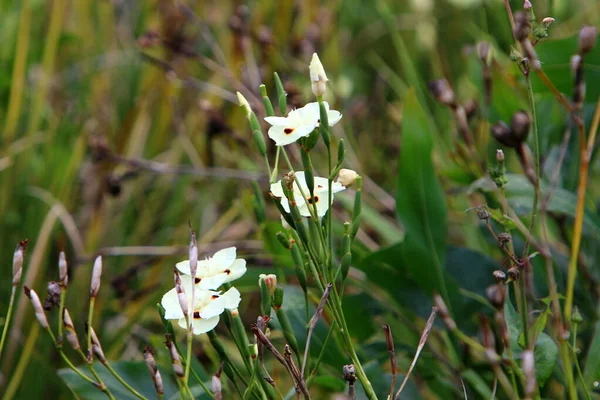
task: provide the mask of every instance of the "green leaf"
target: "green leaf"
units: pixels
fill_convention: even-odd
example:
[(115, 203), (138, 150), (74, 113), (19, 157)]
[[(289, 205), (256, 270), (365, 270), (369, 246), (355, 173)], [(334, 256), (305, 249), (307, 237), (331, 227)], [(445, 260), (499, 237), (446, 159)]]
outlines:
[[(153, 382), (145, 362), (136, 362), (123, 361), (110, 364), (116, 372), (129, 384), (141, 394), (148, 398), (156, 398), (156, 393)], [(58, 374), (68, 387), (78, 396), (83, 399), (90, 400), (106, 400), (105, 394), (83, 379), (70, 369), (65, 368), (58, 371)], [(115, 397), (120, 400), (125, 399), (138, 399), (112, 376), (103, 365), (97, 362), (93, 365), (100, 376)], [(167, 399), (179, 392), (176, 384), (170, 377), (172, 371), (158, 367), (162, 376), (165, 392), (164, 398)], [(91, 378), (89, 371), (86, 366), (79, 366), (80, 371)]]
[(538, 336), (534, 350), (535, 368), (536, 378), (540, 387), (543, 387), (545, 383), (552, 373), (558, 358), (558, 347), (554, 341), (545, 333), (542, 333)]
[(516, 228), (516, 224), (515, 223), (511, 218), (504, 214), (498, 209), (494, 209), (488, 208), (488, 210), (493, 220), (504, 226), (505, 230), (512, 230)]
[[(571, 56), (576, 53), (578, 36), (576, 34), (568, 38), (554, 40), (550, 39), (542, 40), (536, 47), (536, 51), (539, 59), (542, 63), (543, 70), (559, 91), (569, 94), (572, 92), (573, 82), (573, 77), (571, 72), (570, 63)], [(584, 72), (584, 79), (586, 83), (586, 99), (589, 101), (595, 101), (600, 95), (600, 85), (596, 84), (600, 79), (600, 46), (595, 46), (585, 57)], [(532, 74), (533, 78), (534, 91), (537, 93), (550, 92), (550, 90), (537, 76), (537, 74)]]
[(592, 387), (594, 381), (600, 380), (600, 321), (597, 321), (594, 327), (594, 334), (587, 355), (584, 367), (583, 369), (584, 373), (584, 381), (588, 387)]
[[(508, 184), (505, 186), (506, 194), (509, 204), (514, 207), (517, 212), (528, 212), (531, 210), (533, 194), (533, 187), (529, 181), (524, 176), (515, 174), (507, 174)], [(577, 198), (576, 194), (570, 192), (562, 188), (557, 187), (553, 190), (547, 209), (550, 212), (567, 215), (574, 218), (576, 210)], [(600, 237), (600, 219), (598, 215), (586, 207), (584, 214), (583, 226), (585, 231), (592, 234), (597, 237)], [(542, 183), (542, 195), (544, 198), (548, 190), (548, 186)]]
[(449, 297), (444, 278), (444, 272), (446, 233), (446, 205), (442, 188), (437, 180), (432, 161), (433, 137), (426, 116), (412, 88), (407, 95), (404, 107), (401, 131), (401, 151), (399, 163), (398, 186), (396, 201), (397, 216), (404, 226), (406, 234), (405, 239), (404, 253), (411, 262), (407, 266), (425, 291), (430, 294), (434, 291), (439, 291), (448, 303)]

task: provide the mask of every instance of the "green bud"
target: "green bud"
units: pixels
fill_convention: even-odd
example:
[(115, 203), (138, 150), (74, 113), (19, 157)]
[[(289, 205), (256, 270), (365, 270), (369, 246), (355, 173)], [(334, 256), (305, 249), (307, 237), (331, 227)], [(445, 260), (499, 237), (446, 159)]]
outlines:
[(274, 78), (276, 87), (278, 102), (280, 110), (281, 115), (286, 115), (287, 107), (287, 100), (286, 98), (287, 94), (284, 89), (282, 82), (278, 74), (275, 72), (274, 74)]
[(284, 293), (282, 288), (280, 287), (276, 287), (272, 298), (272, 305), (273, 307), (276, 311), (280, 309), (283, 303), (283, 299)]
[(337, 163), (339, 165), (341, 165), (343, 163), (345, 156), (345, 144), (343, 139), (340, 139), (338, 148)]
[(300, 213), (296, 204), (291, 202), (290, 203), (291, 216), (294, 222), (292, 226), (294, 226), (296, 231), (297, 231), (300, 238), (303, 243), (307, 244), (309, 241), (307, 230), (304, 224), (304, 219)]
[(276, 236), (279, 241), (282, 245), (283, 247), (289, 250), (291, 249), (291, 244), (286, 234), (280, 231), (276, 233)]
[(361, 220), (362, 200), (362, 177), (358, 176), (355, 181), (356, 187), (356, 192), (354, 201), (353, 214), (352, 225), (351, 238), (355, 237), (359, 228)]
[(578, 324), (584, 321), (584, 320), (578, 309), (579, 308), (575, 306), (573, 309), (573, 312), (571, 318), (571, 322)]
[(292, 328), (286, 313), (283, 308), (278, 308), (276, 312), (277, 317), (281, 326), (284, 337), (292, 349), (296, 354), (300, 354), (294, 332)]
[(261, 224), (265, 222), (266, 218), (266, 207), (264, 199), (260, 187), (256, 180), (251, 182), (254, 194), (253, 204), (256, 218), (258, 223)]
[(514, 62), (520, 62), (523, 58), (522, 54), (518, 51), (515, 47), (511, 46), (510, 54), (509, 55), (509, 59)]
[(307, 290), (307, 279), (305, 271), (303, 267), (304, 263), (298, 244), (294, 242), (291, 245), (291, 249), (292, 257), (294, 262), (296, 275), (301, 286), (304, 292), (308, 291)]
[(312, 197), (314, 193), (314, 179), (313, 168), (311, 160), (308, 152), (303, 149), (302, 148), (300, 152), (305, 175), (305, 180), (309, 191), (309, 195)]
[(268, 116), (274, 116), (274, 110), (271, 102), (269, 98), (267, 92), (266, 87), (264, 84), (260, 84), (260, 89), (267, 117)]
[(329, 126), (327, 111), (323, 102), (319, 100), (320, 116), (320, 122), (321, 120), (319, 127), (325, 144), (329, 149), (330, 145), (330, 141)]
[(262, 315), (270, 315), (271, 306), (272, 306), (271, 296), (269, 292), (269, 289), (266, 284), (264, 279), (259, 279), (259, 284), (261, 296), (261, 311)]
[(352, 259), (351, 253), (346, 253), (342, 258), (341, 265), (341, 269), (342, 279), (345, 280), (348, 274), (351, 263), (351, 257)]
[(548, 37), (548, 29), (545, 25), (541, 24), (536, 27), (533, 32), (536, 39), (542, 39)]
[(301, 142), (300, 142), (303, 149), (308, 152), (312, 150), (316, 145), (318, 142), (319, 137), (321, 136), (321, 132), (320, 129), (316, 128), (306, 137), (302, 138)]

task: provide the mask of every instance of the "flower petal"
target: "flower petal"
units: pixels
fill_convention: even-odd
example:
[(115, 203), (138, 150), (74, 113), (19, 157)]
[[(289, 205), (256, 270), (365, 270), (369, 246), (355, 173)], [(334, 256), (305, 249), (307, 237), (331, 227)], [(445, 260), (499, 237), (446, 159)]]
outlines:
[(213, 275), (213, 274), (205, 276), (198, 276), (196, 279), (196, 287), (202, 290), (214, 290), (219, 288), (223, 284), (227, 281), (228, 275), (224, 273), (218, 273)]
[(281, 186), (281, 180), (279, 181), (271, 184), (270, 187), (270, 191), (275, 197), (284, 198), (285, 196), (283, 190), (283, 189)]
[(185, 260), (176, 264), (176, 268), (183, 274), (185, 274), (189, 275), (190, 273), (190, 267), (189, 260)]
[(229, 267), (236, 259), (236, 247), (231, 247), (223, 249), (216, 252), (210, 260), (209, 260), (211, 265), (211, 269), (214, 268), (218, 270)]
[[(193, 332), (196, 336), (207, 332), (215, 328), (219, 321), (219, 316), (217, 316), (207, 319), (197, 318), (199, 319), (193, 318)], [(186, 321), (184, 317), (178, 321), (178, 325), (183, 329), (187, 329)]]
[(300, 138), (309, 135), (318, 125), (317, 121), (313, 121), (315, 122), (305, 125), (301, 125), (295, 126), (291, 125), (281, 126), (282, 125), (272, 126), (268, 131), (268, 136), (275, 142), (276, 146), (284, 146), (296, 142)]
[(230, 273), (228, 274), (228, 278), (227, 282), (230, 282), (237, 279), (241, 277), (245, 274), (247, 270), (246, 265), (246, 260), (242, 259), (237, 259), (229, 266)]
[(284, 126), (289, 124), (289, 119), (285, 117), (278, 117), (273, 116), (269, 117), (265, 117), (264, 120), (268, 123), (274, 126)]
[(175, 287), (169, 291), (162, 297), (161, 304), (165, 311), (165, 319), (177, 319), (184, 318), (184, 315), (178, 300), (178, 298)]
[(327, 112), (329, 126), (333, 126), (338, 123), (341, 119), (342, 118), (342, 114), (338, 111), (334, 110), (331, 110)]
[(211, 297), (208, 304), (204, 305), (199, 311), (200, 318), (206, 319), (214, 317), (219, 315), (224, 312), (225, 309), (237, 308), (241, 300), (241, 296), (239, 292), (236, 288), (232, 287), (225, 294), (219, 295), (216, 291)]

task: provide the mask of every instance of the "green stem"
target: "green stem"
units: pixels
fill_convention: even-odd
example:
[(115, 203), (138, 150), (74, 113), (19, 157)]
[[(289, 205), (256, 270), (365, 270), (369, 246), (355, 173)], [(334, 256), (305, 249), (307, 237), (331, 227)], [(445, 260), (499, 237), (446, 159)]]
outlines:
[(525, 291), (525, 282), (524, 284), (525, 277), (521, 276), (518, 282), (515, 282), (514, 286), (515, 290), (515, 295), (520, 303), (519, 310), (524, 338), (525, 349), (528, 349), (530, 344), (529, 335), (529, 329), (528, 308), (526, 296)]
[[(187, 343), (186, 362), (184, 380), (186, 387), (188, 381), (190, 372), (191, 364), (192, 348), (193, 334), (193, 330), (192, 321), (190, 317), (189, 313), (184, 317), (186, 318), (187, 334), (186, 339), (187, 337)], [(193, 303), (192, 306), (193, 308)]]
[(61, 283), (61, 293), (59, 309), (58, 324), (58, 336), (59, 342), (57, 345), (62, 348), (63, 334), (63, 315), (65, 306), (66, 294), (66, 287), (64, 287)]
[[(96, 298), (93, 295), (90, 299), (90, 300), (87, 323), (87, 348), (88, 354), (92, 354), (91, 340), (91, 336), (92, 322), (95, 303)], [(91, 361), (91, 356), (90, 359)]]
[(16, 286), (13, 286), (9, 303), (9, 306), (6, 318), (5, 319), (2, 335), (0, 342), (0, 357), (1, 357), (5, 341), (13, 311), (14, 306), (14, 302), (16, 295)]
[(124, 387), (129, 390), (132, 394), (140, 399), (146, 399), (145, 397), (138, 392), (123, 379), (112, 367), (107, 361), (104, 365), (107, 369)]

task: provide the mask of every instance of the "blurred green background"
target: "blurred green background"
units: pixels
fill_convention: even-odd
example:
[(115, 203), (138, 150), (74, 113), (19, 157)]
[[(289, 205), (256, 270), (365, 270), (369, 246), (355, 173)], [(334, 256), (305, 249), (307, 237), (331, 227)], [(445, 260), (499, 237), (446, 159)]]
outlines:
[[(266, 196), (267, 178), (234, 92), (241, 91), (263, 117), (258, 85), (265, 82), (274, 100), (273, 71), (283, 78), (291, 107), (312, 101), (307, 66), (313, 51), (319, 53), (331, 83), (326, 99), (345, 116), (333, 133), (346, 141), (347, 165), (365, 177), (363, 228), (359, 234), (354, 267), (345, 300), (351, 332), (364, 346), (361, 354), (371, 360), (373, 379), (381, 378), (385, 389), (386, 352), (380, 329), (381, 322), (393, 323), (402, 367), (409, 365), (422, 325), (422, 317), (431, 305), (424, 292), (412, 287), (403, 271), (368, 275), (359, 260), (386, 256), (379, 251), (402, 241), (405, 231), (395, 216), (404, 99), (413, 87), (434, 140), (434, 168), (447, 196), (447, 262), (450, 273), (465, 277), (459, 287), (480, 294), (492, 281), (490, 272), (500, 266), (501, 255), (465, 208), (479, 204), (467, 189), (477, 179), (450, 158), (452, 119), (427, 92), (427, 81), (446, 76), (462, 102), (482, 100), (481, 66), (472, 47), (481, 40), (490, 41), (494, 52), (494, 99), (488, 121), (509, 120), (512, 113), (528, 104), (525, 89), (507, 55), (513, 40), (502, 0), (247, 1), (1, 0), (0, 5), (0, 249), (0, 310), (7, 310), (12, 278), (11, 263), (15, 243), (29, 237), (23, 282), (44, 294), (46, 281), (57, 279), (58, 251), (66, 250), (71, 278), (67, 304), (79, 330), (87, 310), (87, 290), (94, 255), (104, 254), (104, 275), (94, 321), (110, 360), (139, 361), (144, 344), (161, 345), (162, 326), (154, 305), (172, 284), (172, 263), (187, 257), (188, 221), (199, 231), (201, 255), (234, 245), (249, 264), (249, 273), (236, 285), (244, 295), (241, 312), (248, 326), (258, 315), (257, 275), (284, 268), (293, 285), (293, 271), (272, 234), (280, 228), (275, 208), (268, 206), (271, 223), (259, 228), (254, 217), (252, 181), (258, 181)], [(20, 296), (0, 366), (0, 391), (21, 399), (73, 397), (55, 372), (64, 366), (44, 333), (38, 329), (26, 297)], [(536, 47), (546, 71), (561, 91), (571, 93), (569, 58), (576, 51), (575, 36), (582, 24), (599, 25), (600, 3), (594, 0), (534, 0), (537, 17), (554, 16), (550, 37)], [(426, 349), (410, 398), (460, 398), (459, 374)], [(534, 81), (544, 159), (551, 160), (562, 137), (566, 116), (544, 86)], [(600, 55), (597, 50), (588, 57), (586, 115), (589, 119), (600, 90)], [(345, 360), (332, 346), (329, 374), (334, 378), (319, 383), (325, 392), (344, 389), (337, 369)], [(569, 195), (576, 189), (577, 159), (568, 155), (559, 184)], [(597, 162), (592, 164), (590, 183), (590, 230), (594, 233), (599, 189)], [(197, 354), (211, 374), (215, 372), (214, 355), (197, 340)], [(352, 201), (349, 193), (340, 197), (335, 220), (344, 221)], [(592, 266), (596, 260), (595, 239), (589, 238), (582, 243)], [(302, 296), (291, 285), (285, 295), (300, 302), (298, 318), (304, 317)], [(478, 379), (466, 380), (472, 398), (479, 398)], [(496, 143), (485, 145), (487, 132), (482, 132), (483, 153), (495, 154)], [(587, 315), (594, 318), (595, 296), (590, 295)], [(510, 154), (506, 153), (515, 173), (521, 171)], [(521, 1), (510, 1), (514, 10), (522, 9)], [(485, 266), (475, 271), (464, 268), (477, 264)], [(465, 320), (473, 315), (465, 308)], [(591, 276), (600, 276), (593, 266)]]

